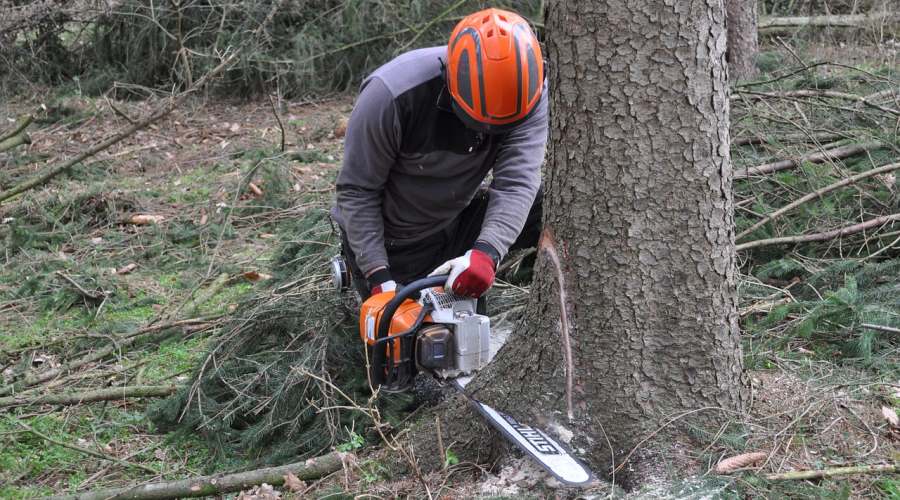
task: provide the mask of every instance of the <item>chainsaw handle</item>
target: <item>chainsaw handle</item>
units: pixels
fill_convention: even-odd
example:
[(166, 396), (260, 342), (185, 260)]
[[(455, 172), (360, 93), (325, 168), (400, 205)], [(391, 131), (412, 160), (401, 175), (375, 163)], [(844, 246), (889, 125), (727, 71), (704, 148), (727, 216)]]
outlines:
[(445, 274), (443, 275), (430, 276), (412, 282), (398, 290), (395, 295), (384, 307), (376, 332), (376, 340), (388, 337), (392, 318), (398, 307), (406, 300), (422, 290), (438, 286), (445, 284), (450, 275)]

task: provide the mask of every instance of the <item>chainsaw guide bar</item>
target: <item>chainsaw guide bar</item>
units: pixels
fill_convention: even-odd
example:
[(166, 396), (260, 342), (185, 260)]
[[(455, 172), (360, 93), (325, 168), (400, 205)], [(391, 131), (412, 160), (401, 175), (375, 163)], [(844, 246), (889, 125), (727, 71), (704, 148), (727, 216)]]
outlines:
[(465, 387), (472, 378), (472, 376), (456, 378), (452, 384), (460, 393), (464, 395), (480, 414), (509, 441), (514, 444), (538, 463), (543, 468), (562, 483), (568, 486), (584, 486), (592, 482), (593, 476), (589, 469), (564, 446), (541, 430), (521, 423), (516, 420), (511, 416), (496, 410), (490, 406), (479, 401), (465, 392)]

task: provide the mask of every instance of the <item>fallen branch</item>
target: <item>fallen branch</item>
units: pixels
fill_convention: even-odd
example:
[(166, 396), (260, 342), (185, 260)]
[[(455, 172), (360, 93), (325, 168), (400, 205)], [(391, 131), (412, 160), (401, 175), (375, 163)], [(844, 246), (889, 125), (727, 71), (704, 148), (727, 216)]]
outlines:
[(777, 92), (762, 92), (736, 89), (734, 93), (759, 98), (767, 97), (788, 99), (811, 98), (828, 98), (845, 100), (857, 102), (871, 107), (880, 111), (892, 114), (896, 116), (900, 116), (900, 110), (889, 108), (873, 102), (882, 96), (883, 92), (879, 92), (868, 96), (862, 96), (848, 93), (826, 90), (811, 90), (807, 89)]
[[(21, 380), (5, 386), (0, 386), (0, 396), (7, 396), (15, 394), (33, 386), (47, 382), (57, 377), (62, 376), (84, 365), (101, 360), (114, 353), (132, 345), (143, 339), (144, 335), (176, 327), (197, 324), (198, 320), (192, 319), (148, 327), (128, 336), (116, 338), (112, 344), (85, 355), (70, 362), (53, 369), (27, 375)], [(164, 339), (170, 334), (163, 334)]]
[(352, 455), (339, 452), (334, 452), (301, 462), (275, 467), (266, 468), (232, 474), (204, 476), (167, 482), (150, 483), (132, 487), (97, 490), (69, 495), (47, 497), (53, 500), (99, 500), (118, 499), (141, 500), (159, 500), (172, 498), (210, 496), (239, 491), (264, 483), (275, 486), (284, 484), (286, 474), (292, 474), (299, 480), (311, 480), (319, 478), (342, 469), (343, 465)]
[(822, 133), (800, 134), (782, 135), (770, 137), (754, 136), (736, 137), (732, 139), (732, 146), (742, 146), (760, 144), (780, 144), (803, 143), (813, 142), (822, 143), (827, 143), (848, 138), (845, 133), (835, 132), (820, 132)]
[(0, 140), (0, 152), (4, 152), (12, 149), (24, 144), (30, 144), (31, 140), (30, 136), (24, 132), (11, 137), (6, 139)]
[(864, 323), (859, 326), (870, 329), (884, 332), (889, 333), (900, 334), (900, 328), (896, 328), (882, 325)]
[(738, 251), (764, 246), (777, 244), (809, 242), (824, 241), (847, 235), (858, 233), (870, 228), (889, 222), (900, 220), (900, 213), (879, 217), (857, 224), (829, 231), (805, 235), (773, 238), (757, 240), (746, 243), (736, 245), (735, 248)]
[(884, 145), (879, 142), (868, 142), (870, 143), (844, 145), (821, 151), (805, 154), (795, 159), (789, 159), (781, 160), (745, 169), (741, 171), (736, 171), (734, 175), (734, 179), (742, 179), (761, 174), (766, 174), (797, 167), (805, 163), (822, 163), (828, 161), (847, 158), (873, 149), (878, 149)]
[(111, 461), (128, 468), (137, 468), (154, 475), (158, 475), (158, 471), (144, 465), (125, 461), (96, 451), (81, 447), (68, 443), (56, 440), (36, 430), (19, 420), (15, 420), (17, 424), (36, 436), (50, 443), (70, 449), (91, 456), (105, 460)]
[(900, 21), (900, 16), (896, 13), (882, 12), (878, 13), (847, 15), (798, 16), (760, 18), (758, 25), (759, 30), (811, 27), (862, 27), (877, 23), (890, 23)]
[(740, 239), (748, 235), (765, 224), (779, 217), (785, 213), (813, 199), (840, 188), (872, 176), (900, 169), (900, 162), (872, 169), (846, 178), (814, 191), (769, 214), (765, 217), (737, 235), (735, 239)]
[(7, 133), (0, 134), (0, 141), (5, 141), (5, 140), (18, 135), (22, 132), (32, 123), (33, 119), (33, 115), (26, 115), (18, 120), (13, 127), (13, 128), (6, 132)]
[(83, 403), (118, 400), (132, 398), (165, 397), (177, 391), (177, 386), (146, 386), (114, 387), (88, 391), (26, 397), (20, 396), (13, 396), (0, 398), (0, 407), (6, 407), (47, 404), (58, 405), (75, 405)]
[(0, 193), (0, 203), (31, 189), (44, 184), (60, 174), (67, 171), (77, 164), (116, 144), (140, 130), (147, 127), (171, 113), (187, 96), (204, 87), (209, 80), (223, 71), (234, 61), (240, 51), (238, 50), (227, 57), (217, 66), (208, 72), (191, 87), (181, 93), (172, 96), (154, 112), (115, 135), (83, 151), (74, 157), (47, 169), (44, 173)]
[(841, 467), (817, 470), (797, 471), (775, 474), (769, 474), (765, 475), (765, 479), (772, 481), (787, 480), (800, 480), (824, 478), (845, 475), (871, 473), (891, 473), (899, 471), (896, 464), (888, 465), (875, 465), (861, 466)]

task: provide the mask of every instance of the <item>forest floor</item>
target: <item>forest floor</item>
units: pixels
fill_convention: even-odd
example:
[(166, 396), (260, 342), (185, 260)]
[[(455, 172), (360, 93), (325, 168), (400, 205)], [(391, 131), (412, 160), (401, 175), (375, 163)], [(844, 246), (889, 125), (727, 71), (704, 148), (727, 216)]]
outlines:
[[(251, 455), (220, 456), (211, 451), (208, 434), (162, 433), (146, 417), (147, 399), (129, 398), (73, 405), (41, 404), (34, 399), (42, 395), (98, 389), (152, 386), (166, 394), (187, 383), (226, 320), (241, 312), (241, 306), (282, 280), (272, 269), (287, 245), (313, 245), (330, 255), (338, 252), (333, 240), (310, 241), (295, 228), (306, 212), (328, 210), (352, 98), (314, 102), (226, 102), (212, 98), (192, 100), (164, 120), (118, 144), (48, 184), (0, 204), (0, 388), (0, 402), (12, 393), (24, 401), (0, 404), (0, 498), (20, 498), (236, 470), (254, 461)], [(900, 341), (895, 333), (874, 333), (859, 326), (874, 317), (888, 327), (900, 327), (900, 278), (878, 270), (900, 269), (900, 253), (895, 240), (900, 224), (894, 221), (857, 236), (810, 246), (770, 246), (741, 254), (740, 306), (753, 404), (748, 418), (726, 423), (717, 433), (696, 429), (684, 455), (660, 467), (683, 480), (644, 487), (635, 497), (900, 497), (900, 480), (896, 474), (861, 474), (811, 481), (768, 481), (762, 474), (846, 466), (897, 463), (900, 428), (889, 419), (900, 407)], [(897, 48), (854, 48), (843, 51), (815, 47), (799, 53), (778, 48), (762, 54), (763, 78), (776, 81), (744, 89), (733, 97), (733, 138), (749, 142), (734, 146), (735, 164), (744, 168), (842, 145), (877, 140), (883, 144), (843, 160), (812, 161), (766, 178), (754, 177), (736, 182), (738, 233), (773, 210), (842, 176), (900, 160), (896, 115), (841, 98), (788, 94), (800, 90), (869, 95), (894, 88), (877, 102), (883, 109), (900, 109)], [(17, 117), (32, 112), (38, 120), (28, 129), (32, 143), (0, 155), (0, 188), (6, 189), (119, 129), (149, 110), (153, 101), (116, 101), (80, 95), (76, 85), (9, 100), (0, 111), (0, 132)], [(425, 476), (434, 497), (511, 496), (573, 496), (524, 459), (513, 456), (489, 472), (480, 464), (460, 464), (448, 453), (445, 469)], [(899, 211), (898, 182), (887, 174), (856, 185), (849, 195), (825, 197), (820, 208), (804, 208), (738, 242), (816, 232)], [(282, 491), (282, 497), (424, 496), (421, 477), (391, 478), (392, 467), (352, 432), (334, 447), (359, 453), (359, 462), (320, 481)], [(721, 458), (753, 451), (766, 452), (766, 459), (728, 476), (713, 472)], [(274, 498), (276, 494), (258, 488), (244, 497)], [(136, 223), (135, 215), (157, 216), (151, 223)], [(824, 60), (842, 64), (813, 66), (800, 62)], [(785, 93), (776, 99), (756, 92)], [(315, 278), (326, 284), (328, 269)]]

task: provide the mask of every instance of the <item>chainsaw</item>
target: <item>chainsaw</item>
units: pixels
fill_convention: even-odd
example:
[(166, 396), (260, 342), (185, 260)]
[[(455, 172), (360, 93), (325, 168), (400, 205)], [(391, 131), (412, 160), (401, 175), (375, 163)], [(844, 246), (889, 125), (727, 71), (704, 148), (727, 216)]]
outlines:
[[(490, 318), (477, 312), (477, 299), (459, 296), (445, 291), (442, 286), (449, 279), (446, 274), (417, 280), (393, 292), (386, 292), (370, 297), (361, 305), (359, 323), (360, 335), (366, 346), (372, 386), (388, 392), (408, 389), (419, 371), (429, 373), (440, 382), (452, 384), (491, 425), (565, 485), (586, 485), (592, 481), (593, 476), (589, 469), (564, 446), (541, 430), (521, 423), (511, 416), (477, 400), (464, 390), (476, 371), (486, 366), (492, 358)], [(349, 274), (339, 255), (332, 263), (334, 282), (338, 291), (349, 289)]]

